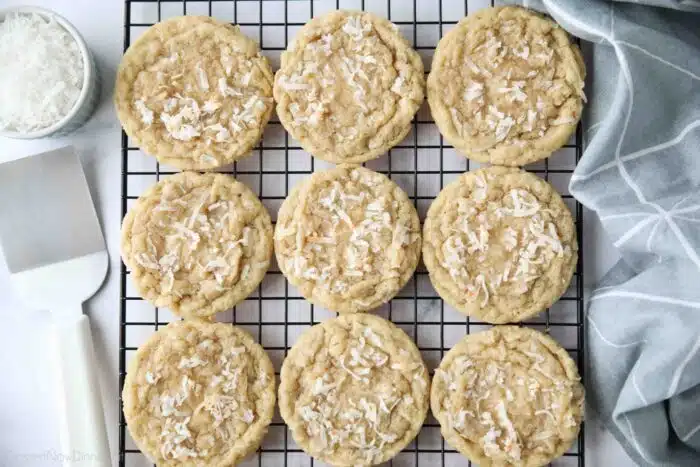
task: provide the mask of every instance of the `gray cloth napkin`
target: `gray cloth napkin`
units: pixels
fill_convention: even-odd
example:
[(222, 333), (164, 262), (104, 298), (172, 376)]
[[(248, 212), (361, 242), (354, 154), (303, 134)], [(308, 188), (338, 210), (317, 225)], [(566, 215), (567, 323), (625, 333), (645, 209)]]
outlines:
[(569, 191), (586, 206), (595, 211), (624, 258), (608, 273), (590, 297), (586, 326), (589, 355), (586, 376), (588, 401), (638, 465), (700, 467), (700, 1), (642, 0), (645, 5), (597, 0), (542, 0), (522, 3), (544, 9), (571, 33), (593, 43), (587, 89), (589, 101), (584, 122), (586, 150), (573, 176)]

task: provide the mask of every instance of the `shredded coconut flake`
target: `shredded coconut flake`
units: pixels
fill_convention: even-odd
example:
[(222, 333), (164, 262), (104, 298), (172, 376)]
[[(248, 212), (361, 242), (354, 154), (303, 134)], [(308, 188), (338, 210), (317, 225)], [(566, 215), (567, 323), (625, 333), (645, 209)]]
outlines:
[(153, 111), (148, 108), (143, 100), (140, 99), (135, 101), (135, 106), (141, 115), (141, 119), (143, 123), (148, 125), (152, 124), (154, 115)]
[(499, 424), (505, 431), (505, 438), (503, 441), (503, 449), (507, 454), (510, 457), (515, 460), (520, 460), (521, 456), (521, 447), (518, 439), (518, 435), (512, 422), (509, 418), (503, 401), (499, 401), (495, 408), (496, 410), (496, 416)]
[(508, 116), (500, 120), (499, 120), (495, 130), (495, 137), (498, 142), (505, 140), (508, 136), (509, 133), (515, 122), (513, 118)]
[(224, 68), (227, 76), (231, 74), (233, 63), (233, 58), (229, 55), (222, 51), (220, 61), (221, 64)]
[(326, 56), (327, 56), (331, 55), (332, 51), (332, 41), (333, 37), (329, 34), (326, 34), (321, 37), (321, 40), (322, 48)]
[(488, 187), (487, 183), (482, 174), (478, 174), (476, 178), (476, 187), (472, 194), (475, 201), (480, 202), (486, 199), (487, 195)]
[(206, 72), (202, 68), (201, 63), (197, 63), (195, 70), (197, 77), (198, 83), (201, 90), (205, 91), (209, 90), (209, 84)]
[(203, 360), (196, 354), (189, 358), (182, 358), (178, 366), (179, 369), (185, 369), (194, 368), (201, 365), (205, 365), (207, 362)]
[(483, 75), (489, 78), (493, 77), (493, 74), (489, 71), (476, 65), (469, 57), (464, 57), (465, 61), (469, 69), (474, 73)]
[(464, 93), (463, 98), (466, 101), (473, 101), (483, 96), (484, 84), (479, 82), (472, 81), (467, 88)]
[(303, 82), (303, 79), (301, 75), (294, 75), (287, 77), (283, 75), (280, 78), (280, 84), (285, 90), (290, 91), (304, 91), (310, 89), (311, 85), (307, 83)]
[(223, 97), (232, 96), (242, 96), (243, 94), (239, 91), (229, 86), (225, 77), (220, 77), (217, 83), (217, 87), (219, 92)]
[(523, 45), (520, 49), (514, 48), (512, 50), (513, 55), (517, 57), (524, 59), (522, 60), (527, 60), (529, 56), (530, 50), (528, 46), (527, 45)]
[(512, 102), (524, 102), (527, 98), (527, 94), (523, 90), (525, 83), (522, 81), (515, 81), (512, 83), (512, 87), (507, 87), (499, 88), (498, 92), (502, 94), (509, 94), (508, 99)]
[(154, 376), (152, 372), (148, 371), (145, 374), (145, 378), (148, 384), (155, 384), (159, 378), (156, 376)]
[(209, 100), (205, 101), (202, 107), (202, 112), (209, 114), (214, 112), (220, 108), (221, 104), (211, 99), (207, 99)]
[(347, 18), (347, 19), (342, 28), (342, 30), (350, 36), (353, 40), (358, 41), (362, 40), (366, 33), (371, 31), (372, 27), (370, 23), (363, 23), (361, 16), (351, 16)]
[(503, 233), (502, 240), (506, 249), (508, 252), (512, 251), (516, 247), (518, 243), (517, 238), (517, 233), (512, 227), (507, 227)]
[(401, 93), (401, 89), (404, 83), (404, 78), (401, 73), (395, 80), (390, 90), (396, 94), (400, 94)]

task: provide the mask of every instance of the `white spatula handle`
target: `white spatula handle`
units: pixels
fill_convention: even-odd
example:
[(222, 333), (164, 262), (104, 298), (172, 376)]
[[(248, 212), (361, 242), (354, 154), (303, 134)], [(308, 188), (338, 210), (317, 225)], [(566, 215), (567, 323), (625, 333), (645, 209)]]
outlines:
[(61, 420), (61, 440), (64, 467), (105, 467), (111, 465), (108, 442), (106, 434), (102, 405), (95, 364), (95, 357), (88, 317), (84, 314), (66, 313), (62, 310), (55, 315), (54, 330), (57, 349), (55, 360), (60, 381), (56, 388), (59, 398), (59, 409)]

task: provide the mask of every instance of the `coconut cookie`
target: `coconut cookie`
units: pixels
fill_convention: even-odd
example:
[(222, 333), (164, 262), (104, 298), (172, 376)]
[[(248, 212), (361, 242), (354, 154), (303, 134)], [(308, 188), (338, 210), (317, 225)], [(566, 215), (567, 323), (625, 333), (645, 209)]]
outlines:
[(197, 321), (178, 321), (160, 329), (137, 351), (129, 366), (122, 393), (124, 413), (128, 428), (135, 443), (149, 458), (160, 466), (232, 466), (257, 449), (271, 422), (275, 405), (275, 373), (269, 357), (247, 332), (228, 324)]
[(304, 297), (314, 303), (340, 313), (364, 312), (378, 307), (392, 298), (409, 280), (417, 265), (420, 253), (420, 224), (416, 210), (404, 191), (386, 176), (362, 167), (342, 165), (334, 169), (315, 173), (295, 187), (280, 207), (275, 232), (275, 251), (280, 269), (292, 285), (296, 286)]
[(126, 133), (146, 153), (156, 156), (159, 162), (183, 169), (207, 170), (231, 163), (246, 155), (259, 140), (273, 108), (272, 93), (273, 75), (267, 59), (261, 55), (257, 43), (240, 32), (238, 28), (207, 17), (186, 16), (169, 19), (150, 28), (127, 50), (119, 67), (116, 81), (115, 100), (118, 116)]
[(483, 9), (465, 18), (440, 40), (434, 56), (428, 82), (428, 99), (433, 117), (441, 132), (448, 142), (473, 160), (508, 166), (520, 166), (545, 158), (568, 142), (581, 116), (585, 69), (578, 47), (571, 43), (568, 34), (551, 20), (524, 8), (510, 6)]
[(411, 442), (419, 432), (427, 414), (429, 393), (429, 382), (427, 369), (415, 344), (403, 331), (385, 319), (366, 314), (354, 314), (328, 320), (310, 328), (300, 337), (290, 351), (282, 366), (279, 393), (281, 415), (289, 427), (297, 444), (314, 458), (335, 466), (375, 465), (389, 460)]
[(204, 317), (229, 309), (248, 296), (259, 284), (267, 271), (272, 254), (272, 226), (269, 214), (251, 190), (228, 175), (184, 172), (163, 179), (145, 192), (136, 202), (124, 218), (121, 237), (122, 256), (125, 264), (131, 269), (131, 277), (140, 295), (159, 307), (168, 307), (176, 314), (187, 318)]
[(412, 119), (423, 101), (424, 73), (421, 58), (400, 34), (397, 27), (387, 20), (365, 12), (335, 11), (312, 20), (302, 28), (281, 58), (281, 68), (275, 75), (274, 95), (280, 120), (288, 132), (311, 154), (324, 160), (336, 163), (358, 163), (376, 158), (401, 141), (409, 132)]
[(431, 393), (431, 411), (441, 426), (441, 432), (447, 443), (477, 464), (483, 466), (515, 465), (525, 467), (536, 467), (545, 465), (566, 452), (577, 437), (583, 416), (584, 390), (575, 364), (566, 351), (547, 335), (531, 329), (500, 325), (487, 331), (466, 336), (446, 354), (434, 375)]
[(491, 323), (519, 322), (538, 314), (553, 303), (566, 291), (576, 266), (578, 249), (574, 222), (569, 210), (559, 195), (550, 184), (534, 175), (515, 168), (491, 167), (466, 173), (443, 189), (429, 208), (424, 226), (423, 258), (433, 285), (443, 299), (463, 313)]

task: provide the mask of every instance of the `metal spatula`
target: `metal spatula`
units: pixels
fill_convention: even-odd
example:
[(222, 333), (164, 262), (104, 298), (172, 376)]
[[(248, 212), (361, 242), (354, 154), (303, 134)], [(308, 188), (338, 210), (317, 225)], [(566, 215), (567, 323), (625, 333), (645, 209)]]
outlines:
[(103, 237), (80, 161), (72, 146), (0, 164), (0, 244), (10, 272), (11, 282), (21, 300), (32, 308), (52, 311), (57, 345), (52, 354), (56, 355), (57, 369), (61, 379), (54, 389), (59, 394), (62, 416), (61, 435), (65, 466), (104, 466), (111, 465), (95, 364), (95, 359), (88, 318), (82, 312), (82, 303), (96, 292), (104, 280), (108, 265), (108, 257)]

